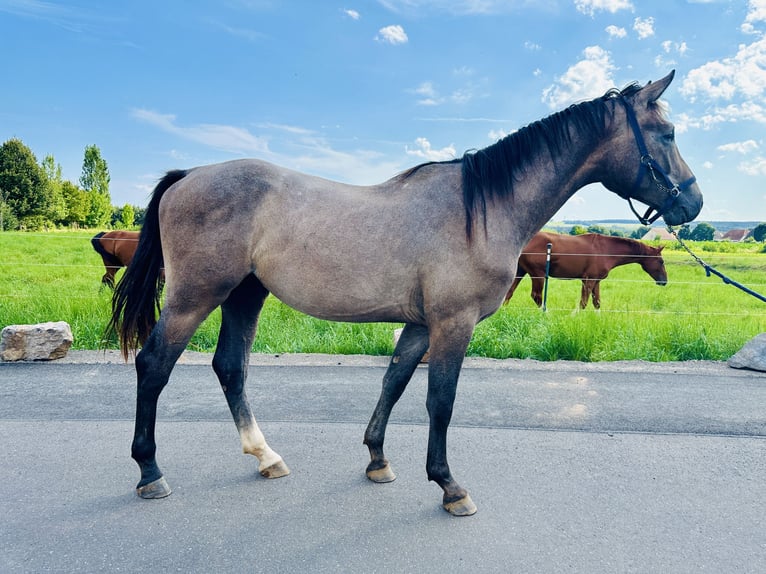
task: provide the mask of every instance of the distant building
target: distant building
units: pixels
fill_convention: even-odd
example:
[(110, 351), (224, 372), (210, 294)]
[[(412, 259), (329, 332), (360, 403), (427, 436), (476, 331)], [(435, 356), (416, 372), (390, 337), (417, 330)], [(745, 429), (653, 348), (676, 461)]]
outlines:
[(751, 235), (751, 230), (747, 229), (732, 229), (723, 234), (720, 240), (722, 241), (741, 242)]
[(672, 234), (668, 232), (666, 228), (652, 228), (642, 236), (640, 240), (646, 241), (650, 241), (659, 239), (662, 240), (674, 240), (676, 239)]

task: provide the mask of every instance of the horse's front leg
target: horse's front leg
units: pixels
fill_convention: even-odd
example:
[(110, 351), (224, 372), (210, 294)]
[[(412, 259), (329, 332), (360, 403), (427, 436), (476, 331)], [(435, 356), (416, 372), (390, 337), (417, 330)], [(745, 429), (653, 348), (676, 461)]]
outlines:
[(366, 474), (369, 479), (375, 482), (381, 483), (393, 481), (396, 477), (391, 468), (389, 461), (385, 458), (383, 450), (386, 428), (392, 409), (403, 393), (417, 366), (429, 346), (429, 340), (427, 327), (421, 325), (407, 324), (404, 328), (395, 349), (383, 380), (383, 386), (381, 394), (365, 433), (364, 442), (368, 447), (370, 453), (371, 461), (367, 467)]
[(427, 405), (430, 420), (428, 450), (426, 467), (429, 480), (435, 481), (443, 490), (443, 508), (453, 515), (466, 516), (474, 514), (477, 509), (467, 491), (458, 484), (451, 474), (447, 459), (447, 432), (452, 414), (458, 379), (466, 349), (474, 328), (474, 323), (460, 323), (450, 322), (431, 328), (431, 354), (429, 362)]

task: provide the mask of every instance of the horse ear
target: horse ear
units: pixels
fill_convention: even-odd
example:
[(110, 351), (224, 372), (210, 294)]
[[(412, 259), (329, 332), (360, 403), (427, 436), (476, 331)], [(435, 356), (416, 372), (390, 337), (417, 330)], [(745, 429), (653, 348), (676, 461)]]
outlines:
[(672, 70), (667, 76), (655, 82), (650, 82), (638, 92), (637, 97), (641, 98), (647, 105), (656, 102), (662, 95), (674, 78), (675, 70)]

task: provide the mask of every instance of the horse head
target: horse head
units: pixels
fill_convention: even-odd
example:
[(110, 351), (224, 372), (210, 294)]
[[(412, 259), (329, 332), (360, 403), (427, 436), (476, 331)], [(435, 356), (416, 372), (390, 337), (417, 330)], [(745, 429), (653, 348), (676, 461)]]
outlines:
[(661, 255), (664, 246), (656, 247), (646, 246), (647, 254), (642, 258), (640, 262), (642, 269), (654, 279), (657, 285), (664, 286), (667, 284), (667, 274), (664, 262), (664, 260)]
[[(641, 223), (647, 226), (661, 216), (667, 225), (679, 225), (692, 220), (699, 214), (703, 203), (702, 195), (691, 170), (681, 156), (675, 141), (674, 125), (667, 119), (664, 108), (658, 100), (674, 77), (674, 71), (665, 77), (640, 88), (625, 90), (614, 99), (616, 121), (612, 122), (616, 137), (611, 139), (609, 154), (610, 160), (609, 173), (602, 181), (605, 186), (630, 202), (631, 207)], [(632, 198), (650, 206), (643, 216), (638, 214), (632, 204)], [(620, 121), (621, 110), (625, 120)]]

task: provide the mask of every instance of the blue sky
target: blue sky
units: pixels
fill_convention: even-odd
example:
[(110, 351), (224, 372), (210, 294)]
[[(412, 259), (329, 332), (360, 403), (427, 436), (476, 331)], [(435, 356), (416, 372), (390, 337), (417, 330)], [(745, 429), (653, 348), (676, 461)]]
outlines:
[[(3, 58), (0, 98), (0, 142), (16, 136), (31, 148), (39, 160), (51, 153), (69, 180), (78, 181), (86, 145), (97, 144), (110, 169), (112, 203), (145, 205), (151, 189), (164, 171), (244, 157), (257, 157), (321, 176), (357, 184), (376, 183), (424, 160), (448, 159), (488, 145), (510, 132), (575, 102), (596, 97), (610, 88), (657, 79), (676, 68), (676, 79), (665, 94), (682, 154), (696, 175), (706, 199), (701, 220), (766, 220), (766, 0), (735, 1), (701, 0), (366, 0), (279, 1), (273, 0), (169, 1), (88, 1), (0, 0), (0, 30)], [(596, 185), (576, 193), (555, 219), (631, 218), (626, 203)]]

